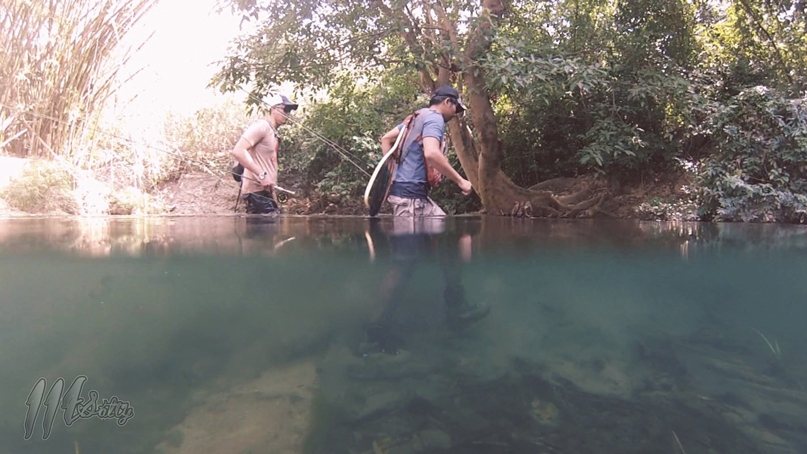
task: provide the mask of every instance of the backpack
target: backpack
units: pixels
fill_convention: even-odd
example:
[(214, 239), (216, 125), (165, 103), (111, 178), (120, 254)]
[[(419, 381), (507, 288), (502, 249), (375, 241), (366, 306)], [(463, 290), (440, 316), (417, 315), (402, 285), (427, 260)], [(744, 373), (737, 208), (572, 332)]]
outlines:
[(241, 182), (244, 170), (244, 166), (237, 162), (232, 166), (231, 172), (232, 172), (233, 179), (237, 182)]
[[(406, 127), (405, 134), (401, 141), (401, 146), (396, 151), (393, 156), (395, 157), (398, 164), (402, 162), (404, 157), (400, 150), (403, 149), (408, 151), (409, 145), (414, 142), (416, 142), (422, 146), (422, 127), (417, 136), (412, 142), (408, 142), (409, 136), (411, 132), (411, 125), (419, 114), (421, 110), (418, 110), (404, 119), (403, 124)], [(435, 188), (445, 177), (427, 162), (425, 162), (427, 176), (427, 180), (431, 188)], [(445, 157), (447, 150), (447, 142), (444, 138), (441, 144), (441, 152)]]

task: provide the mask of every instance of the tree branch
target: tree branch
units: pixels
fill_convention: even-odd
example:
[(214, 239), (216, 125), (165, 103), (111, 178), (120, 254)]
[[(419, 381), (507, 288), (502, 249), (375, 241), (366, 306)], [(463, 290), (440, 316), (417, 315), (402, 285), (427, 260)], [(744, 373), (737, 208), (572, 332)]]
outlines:
[(762, 24), (762, 21), (748, 3), (747, 0), (738, 0), (744, 10), (751, 18), (754, 24), (773, 48), (781, 65), (782, 65), (783, 71), (790, 84), (794, 84), (792, 78), (788, 69), (789, 68), (774, 38)]
[(448, 17), (445, 6), (444, 1), (440, 0), (436, 6), (435, 4), (435, 10), (441, 23), (443, 28), (445, 29), (449, 36), (450, 41), (454, 47), (455, 53), (455, 61), (459, 67), (467, 66), (467, 56), (461, 59), (457, 56), (463, 55), (461, 50), (456, 32), (456, 24), (452, 23)]
[[(415, 31), (416, 24), (410, 24), (413, 26), (407, 31), (402, 31), (401, 34), (413, 54), (418, 54), (425, 57), (425, 49), (418, 44)], [(392, 19), (397, 19), (404, 22), (407, 18), (402, 14), (397, 14), (387, 5), (381, 0), (372, 0), (371, 4), (378, 8), (383, 14)], [(428, 91), (434, 88), (434, 80), (426, 70), (420, 70), (421, 79), (421, 83), (424, 89)]]

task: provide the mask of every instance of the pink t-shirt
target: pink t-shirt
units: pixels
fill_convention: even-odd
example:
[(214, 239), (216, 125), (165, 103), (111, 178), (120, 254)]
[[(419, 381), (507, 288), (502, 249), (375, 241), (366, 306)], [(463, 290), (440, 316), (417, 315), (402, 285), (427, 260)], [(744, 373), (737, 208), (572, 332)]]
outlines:
[[(267, 120), (262, 119), (254, 122), (243, 132), (242, 137), (248, 141), (251, 147), (248, 151), (262, 170), (267, 172), (267, 177), (261, 182), (265, 185), (276, 184), (277, 180), (277, 157), (278, 141), (274, 130)], [(242, 190), (244, 194), (248, 193), (261, 191), (265, 189), (261, 184), (257, 183), (258, 177), (248, 169), (244, 169), (243, 187)]]

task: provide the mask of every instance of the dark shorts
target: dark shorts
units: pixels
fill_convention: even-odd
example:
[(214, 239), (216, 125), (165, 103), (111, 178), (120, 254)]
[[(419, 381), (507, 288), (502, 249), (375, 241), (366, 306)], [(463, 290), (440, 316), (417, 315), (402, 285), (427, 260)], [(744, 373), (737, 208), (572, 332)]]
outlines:
[(270, 192), (266, 191), (261, 191), (259, 192), (249, 193), (244, 196), (246, 207), (246, 214), (281, 214), (282, 212), (272, 197)]

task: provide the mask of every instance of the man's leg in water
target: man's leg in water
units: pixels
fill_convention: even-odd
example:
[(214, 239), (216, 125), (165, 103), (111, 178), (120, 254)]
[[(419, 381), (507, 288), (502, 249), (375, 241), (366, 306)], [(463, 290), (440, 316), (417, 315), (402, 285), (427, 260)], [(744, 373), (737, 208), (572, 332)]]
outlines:
[[(441, 256), (441, 264), (445, 283), (444, 298), (446, 306), (446, 321), (449, 327), (454, 328), (461, 328), (488, 315), (490, 309), (488, 306), (477, 304), (472, 305), (468, 303), (465, 290), (462, 284), (462, 262), (456, 254), (452, 251), (445, 251)], [(461, 250), (460, 253), (465, 252)]]
[(394, 261), (392, 267), (385, 277), (380, 289), (380, 305), (365, 329), (365, 340), (359, 348), (361, 353), (367, 353), (375, 351), (395, 353), (402, 343), (401, 337), (394, 315), (403, 297), (404, 291), (415, 270), (416, 260), (413, 256)]
[(394, 314), (398, 307), (402, 298), (406, 283), (410, 280), (415, 268), (415, 261), (409, 258), (408, 260), (396, 261), (386, 276), (380, 288), (380, 296), (381, 304), (373, 319), (373, 323), (389, 324), (394, 321)]

